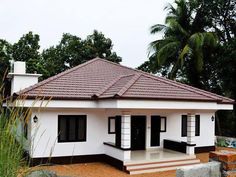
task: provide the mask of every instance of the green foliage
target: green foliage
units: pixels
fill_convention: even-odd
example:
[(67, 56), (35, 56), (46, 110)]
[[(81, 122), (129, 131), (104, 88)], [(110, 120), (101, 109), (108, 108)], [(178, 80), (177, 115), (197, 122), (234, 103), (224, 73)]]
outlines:
[(92, 35), (90, 35), (84, 40), (76, 36), (67, 33), (63, 35), (61, 40), (58, 45), (49, 48), (43, 51), (42, 56), (42, 64), (46, 71), (51, 71), (44, 74), (44, 78), (57, 74), (69, 68), (71, 68), (87, 61), (96, 57), (100, 57), (117, 63), (121, 62), (121, 58), (114, 52), (112, 50), (113, 45), (111, 39), (107, 38), (101, 33), (95, 30)]
[(6, 69), (9, 68), (9, 60), (21, 61), (25, 61), (27, 64), (27, 72), (30, 73), (35, 73), (35, 72), (43, 74), (43, 79), (45, 79), (56, 74), (85, 62), (96, 57), (102, 58), (118, 63), (122, 61), (121, 57), (116, 54), (113, 50), (113, 45), (111, 39), (105, 37), (102, 33), (95, 30), (91, 35), (87, 36), (87, 38), (83, 40), (77, 36), (73, 35), (67, 33), (63, 34), (62, 38), (58, 45), (49, 47), (41, 52), (39, 51), (40, 47), (39, 43), (40, 39), (39, 35), (30, 32), (22, 36), (19, 41), (12, 45), (5, 41), (0, 39), (0, 78), (2, 78)]
[[(209, 51), (216, 49), (218, 42), (217, 37), (214, 33), (205, 31), (204, 28), (207, 22), (199, 18), (202, 13), (202, 4), (194, 1), (176, 0), (175, 3), (176, 7), (172, 5), (169, 5), (165, 8), (168, 10), (168, 14), (166, 18), (166, 24), (164, 25), (158, 24), (151, 27), (151, 34), (153, 34), (164, 31), (164, 35), (163, 39), (154, 41), (150, 45), (150, 55), (149, 59), (151, 64), (155, 63), (155, 66), (149, 66), (149, 70), (153, 73), (160, 71), (164, 74), (166, 74), (172, 79), (176, 77), (187, 78), (190, 84), (194, 86), (203, 87), (204, 85), (201, 77), (195, 77), (195, 74), (201, 75), (204, 68), (204, 61), (207, 55), (205, 52), (205, 48), (212, 49)], [(138, 68), (143, 70), (143, 66)], [(147, 64), (144, 69), (148, 70), (147, 69)]]
[[(210, 91), (236, 99), (236, 66), (236, 41), (235, 37), (236, 33), (236, 2), (233, 0), (214, 0), (210, 1), (202, 0), (175, 0), (173, 4), (170, 4), (165, 8), (168, 12), (165, 23), (165, 25), (159, 24), (152, 26), (150, 30), (151, 34), (161, 33), (165, 32), (163, 38), (154, 41), (150, 43), (149, 52), (149, 60), (142, 64), (138, 69), (153, 73), (159, 73), (172, 79), (176, 79), (188, 84)], [(234, 112), (225, 112), (219, 111), (218, 114), (220, 125), (222, 125), (222, 131), (217, 129), (217, 134), (222, 134), (229, 136), (236, 136), (236, 111), (234, 108)]]
[[(25, 123), (29, 115), (29, 111), (23, 112), (23, 109), (12, 106), (7, 109), (4, 107), (0, 106), (0, 176), (7, 177), (15, 177), (19, 175), (19, 174), (24, 172), (22, 170), (23, 166), (27, 168), (27, 164), (23, 156), (24, 151), (23, 149), (24, 143), (23, 145), (25, 139), (22, 135), (18, 133), (19, 124), (19, 120), (22, 120), (22, 123)], [(1, 94), (0, 96), (0, 105), (3, 105), (3, 103), (5, 99)], [(0, 90), (4, 88), (3, 87), (1, 83), (0, 86)], [(20, 118), (24, 117), (24, 119), (23, 120)]]
[(227, 147), (227, 145), (225, 139), (221, 138), (217, 139), (217, 141), (216, 146), (221, 147)]
[(12, 46), (12, 58), (17, 61), (24, 61), (28, 64), (26, 65), (27, 69), (28, 74), (29, 73), (33, 73), (39, 71), (40, 71), (41, 68), (38, 65), (39, 62), (41, 57), (39, 51), (40, 46), (39, 43), (39, 39), (40, 41), (39, 35), (35, 34), (34, 34), (31, 32), (30, 32), (22, 36), (19, 41)]

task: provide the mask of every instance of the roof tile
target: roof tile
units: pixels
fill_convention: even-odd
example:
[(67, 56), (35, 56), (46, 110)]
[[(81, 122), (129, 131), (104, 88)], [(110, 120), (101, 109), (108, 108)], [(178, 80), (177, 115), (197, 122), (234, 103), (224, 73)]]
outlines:
[(152, 99), (181, 100), (204, 101), (210, 101), (226, 103), (233, 103), (234, 100), (202, 90), (174, 81), (162, 77), (158, 77), (147, 73), (130, 68), (99, 58), (96, 58), (85, 63), (61, 73), (23, 90), (19, 94), (31, 97), (51, 97), (54, 99), (94, 99), (92, 98), (101, 99), (119, 97), (119, 98)]

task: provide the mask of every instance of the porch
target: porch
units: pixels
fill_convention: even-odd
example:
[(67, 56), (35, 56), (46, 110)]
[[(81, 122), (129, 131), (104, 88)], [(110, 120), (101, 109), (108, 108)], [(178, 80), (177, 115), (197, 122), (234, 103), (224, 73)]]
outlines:
[(197, 164), (201, 162), (196, 157), (194, 151), (196, 144), (194, 143), (195, 131), (195, 114), (191, 113), (186, 114), (186, 137), (181, 137), (181, 114), (177, 116), (176, 112), (160, 113), (152, 114), (152, 112), (141, 113), (141, 110), (138, 115), (137, 112), (124, 112), (119, 116), (109, 117), (108, 128), (108, 132), (114, 133), (114, 142), (104, 142), (104, 149), (106, 155), (119, 161), (120, 164), (123, 164), (123, 169), (130, 174), (135, 174), (153, 172), (171, 170), (184, 166)]
[(144, 173), (159, 172), (163, 171), (174, 170), (181, 167), (186, 166), (198, 164), (201, 162), (198, 158), (197, 160), (195, 155), (188, 155), (188, 154), (162, 148), (158, 148), (145, 150), (138, 150), (134, 151), (130, 150), (123, 150), (114, 146), (110, 145), (112, 144), (105, 143), (105, 154), (115, 159), (119, 159), (119, 161), (122, 165), (123, 170), (130, 174), (139, 174)]

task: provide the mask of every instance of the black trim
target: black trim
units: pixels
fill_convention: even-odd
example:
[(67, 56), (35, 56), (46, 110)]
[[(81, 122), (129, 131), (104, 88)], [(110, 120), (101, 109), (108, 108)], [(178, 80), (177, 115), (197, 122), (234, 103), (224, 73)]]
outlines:
[[(181, 136), (183, 137), (187, 137), (187, 115), (182, 115), (181, 124)], [(200, 136), (200, 115), (195, 115), (195, 136)]]
[[(85, 115), (58, 115), (58, 143), (76, 142), (82, 142), (86, 141), (87, 137), (87, 116)], [(76, 122), (75, 123), (75, 140), (70, 140), (69, 134), (70, 126), (70, 118), (74, 118)], [(78, 133), (79, 119), (84, 119), (85, 126), (84, 129), (84, 136), (81, 140), (78, 136)], [(62, 119), (66, 119), (66, 140), (61, 140), (61, 134), (60, 127)]]
[(115, 121), (115, 133), (116, 131), (115, 138), (115, 146), (117, 147), (121, 147), (121, 116), (116, 116)]
[(30, 166), (33, 166), (45, 164), (50, 165), (59, 164), (63, 165), (64, 164), (83, 163), (99, 162), (103, 162), (113, 166), (121, 170), (124, 170), (124, 166), (122, 161), (119, 160), (104, 154), (96, 154), (92, 155), (70, 156), (55, 157), (45, 158), (32, 158), (30, 161)]
[(195, 153), (202, 153), (206, 152), (215, 151), (216, 150), (215, 146), (204, 146), (200, 147), (195, 147)]
[(186, 153), (186, 151), (187, 143), (185, 142), (176, 141), (172, 140), (164, 139), (164, 143), (163, 147), (166, 149), (168, 149), (184, 153)]
[(111, 131), (110, 127), (111, 129), (111, 121), (113, 118), (114, 122), (116, 118), (114, 117), (108, 117), (108, 134), (115, 134), (116, 133), (115, 130), (115, 124), (114, 127), (114, 131)]
[(123, 150), (124, 151), (128, 151), (132, 149), (130, 148), (126, 148), (118, 147), (114, 144), (116, 143), (107, 142), (105, 142), (102, 144), (113, 147), (117, 149)]
[(190, 144), (186, 143), (186, 146), (196, 146), (196, 144)]

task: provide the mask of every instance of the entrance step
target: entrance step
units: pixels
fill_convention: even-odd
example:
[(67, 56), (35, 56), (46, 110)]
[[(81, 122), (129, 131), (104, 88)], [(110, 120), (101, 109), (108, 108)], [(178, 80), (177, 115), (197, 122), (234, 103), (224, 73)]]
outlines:
[(139, 174), (146, 173), (159, 172), (164, 171), (175, 170), (178, 168), (191, 165), (200, 164), (200, 160), (195, 158), (191, 158), (193, 159), (186, 159), (176, 160), (157, 162), (137, 163), (135, 164), (126, 164), (125, 167), (126, 171), (130, 174)]

